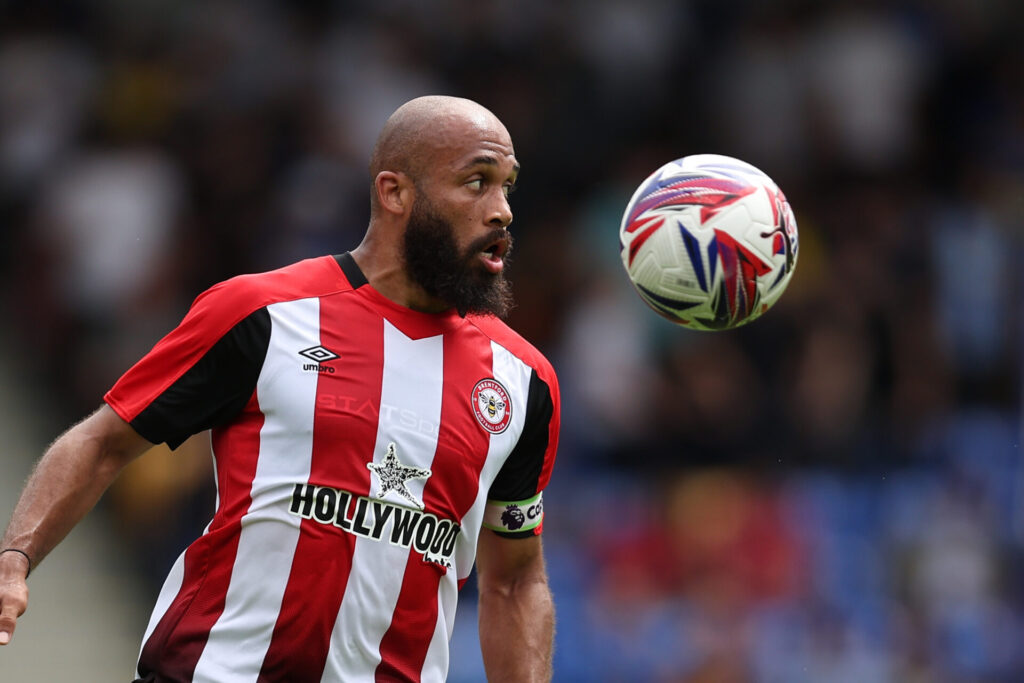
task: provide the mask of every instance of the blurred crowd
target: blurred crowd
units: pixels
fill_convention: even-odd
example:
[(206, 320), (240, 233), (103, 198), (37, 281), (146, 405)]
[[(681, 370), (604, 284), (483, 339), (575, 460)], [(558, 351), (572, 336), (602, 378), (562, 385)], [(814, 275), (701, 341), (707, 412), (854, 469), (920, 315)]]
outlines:
[[(55, 429), (97, 407), (105, 389), (183, 315), (193, 297), (218, 280), (356, 246), (368, 221), (368, 153), (382, 122), (397, 105), (418, 94), (437, 93), (472, 97), (497, 113), (510, 129), (523, 170), (513, 203), (516, 250), (510, 272), (518, 303), (509, 321), (554, 361), (563, 389), (563, 443), (547, 502), (546, 545), (558, 612), (556, 680), (684, 682), (1004, 682), (1024, 680), (1024, 464), (1021, 457), (1024, 296), (1024, 9), (1014, 0), (733, 0), (331, 1), (9, 0), (0, 3), (0, 292), (5, 334), (18, 348), (26, 380), (44, 386)], [(730, 333), (679, 330), (646, 309), (630, 288), (618, 260), (617, 228), (627, 199), (645, 176), (670, 159), (706, 151), (737, 156), (762, 168), (783, 188), (796, 212), (801, 244), (795, 277), (778, 306), (751, 326)], [(201, 438), (133, 464), (103, 509), (153, 583), (213, 512), (207, 443)], [(480, 680), (470, 584), (456, 629), (452, 681)]]

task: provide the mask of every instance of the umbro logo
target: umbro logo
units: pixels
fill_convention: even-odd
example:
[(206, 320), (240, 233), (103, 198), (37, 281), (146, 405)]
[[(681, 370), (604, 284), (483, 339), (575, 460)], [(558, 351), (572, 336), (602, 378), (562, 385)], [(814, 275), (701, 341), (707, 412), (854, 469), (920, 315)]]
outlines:
[(339, 355), (320, 345), (319, 345), (299, 351), (298, 354), (315, 362), (309, 363), (303, 365), (303, 370), (313, 372), (333, 374), (336, 369), (322, 364), (339, 358)]
[(301, 355), (309, 359), (319, 363), (327, 362), (339, 358), (339, 355), (322, 346), (319, 345), (297, 352)]

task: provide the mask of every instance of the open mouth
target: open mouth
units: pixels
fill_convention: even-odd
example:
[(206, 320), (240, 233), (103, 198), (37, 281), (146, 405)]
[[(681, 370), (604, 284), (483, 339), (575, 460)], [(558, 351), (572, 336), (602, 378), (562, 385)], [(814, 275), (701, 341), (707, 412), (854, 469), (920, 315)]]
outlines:
[(509, 249), (509, 242), (507, 237), (500, 237), (489, 243), (479, 252), (480, 256), (488, 270), (494, 273), (500, 272), (504, 266), (504, 258)]

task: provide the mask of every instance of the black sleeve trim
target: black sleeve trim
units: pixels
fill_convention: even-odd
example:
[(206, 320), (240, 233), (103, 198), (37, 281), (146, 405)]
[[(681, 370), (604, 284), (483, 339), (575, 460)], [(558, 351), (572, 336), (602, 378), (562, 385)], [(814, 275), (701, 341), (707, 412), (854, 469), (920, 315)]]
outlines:
[(141, 436), (154, 443), (166, 442), (173, 450), (195, 433), (225, 423), (240, 413), (252, 396), (265, 359), (269, 344), (271, 325), (270, 316), (267, 308), (260, 308), (237, 324), (215, 343), (198, 361), (139, 414), (130, 424)]
[(368, 283), (367, 279), (352, 256), (349, 251), (339, 255), (333, 256), (342, 270), (346, 278), (354, 289), (356, 289)]
[(549, 439), (549, 426), (554, 409), (550, 388), (538, 375), (536, 370), (532, 370), (529, 385), (524, 430), (515, 446), (489, 490), (489, 498), (493, 500), (518, 501), (527, 499), (535, 496), (543, 467)]

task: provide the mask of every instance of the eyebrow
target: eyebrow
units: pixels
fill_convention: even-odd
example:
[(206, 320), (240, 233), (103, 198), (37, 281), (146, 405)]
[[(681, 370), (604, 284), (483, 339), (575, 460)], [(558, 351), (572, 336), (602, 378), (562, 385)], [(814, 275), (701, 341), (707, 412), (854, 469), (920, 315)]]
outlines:
[[(462, 168), (467, 169), (477, 165), (497, 166), (499, 162), (494, 156), (485, 156), (481, 155), (474, 158)], [(517, 176), (521, 168), (518, 162), (513, 165), (512, 174)]]

